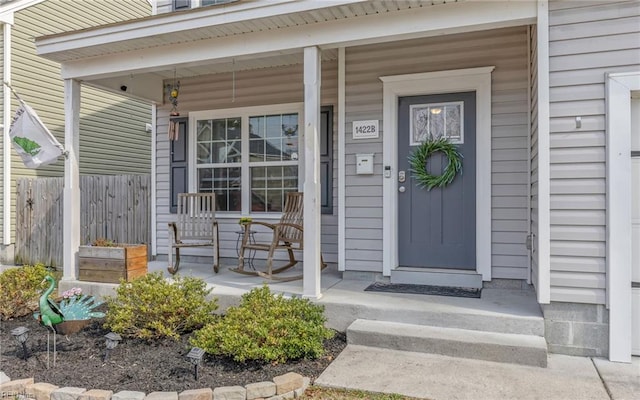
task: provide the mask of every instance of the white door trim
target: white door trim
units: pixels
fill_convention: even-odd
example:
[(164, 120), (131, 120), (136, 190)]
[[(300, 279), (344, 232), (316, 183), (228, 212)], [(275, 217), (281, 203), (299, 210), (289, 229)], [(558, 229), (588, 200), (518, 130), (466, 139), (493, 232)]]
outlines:
[(383, 84), (383, 168), (390, 167), (390, 176), (383, 178), (383, 275), (387, 276), (398, 266), (397, 203), (397, 124), (398, 98), (402, 96), (421, 95), (467, 91), (476, 91), (476, 252), (477, 272), (482, 275), (484, 281), (491, 281), (491, 74), (495, 66), (380, 77)]
[(606, 208), (607, 230), (606, 272), (607, 276), (607, 302), (609, 309), (609, 360), (621, 362), (631, 362), (631, 321), (632, 317), (631, 282), (631, 179), (631, 91), (640, 90), (640, 71), (632, 72), (607, 74), (606, 82), (607, 158), (607, 170), (606, 174), (607, 198)]

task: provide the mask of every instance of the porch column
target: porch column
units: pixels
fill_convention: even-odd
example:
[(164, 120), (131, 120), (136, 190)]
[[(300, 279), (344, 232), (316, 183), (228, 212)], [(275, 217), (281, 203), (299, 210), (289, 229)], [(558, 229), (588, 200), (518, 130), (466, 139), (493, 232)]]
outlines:
[(305, 166), (304, 173), (305, 177), (304, 184), (304, 239), (303, 296), (309, 298), (317, 298), (321, 297), (320, 273), (321, 225), (320, 201), (321, 197), (319, 140), (320, 126), (320, 102), (321, 73), (320, 50), (316, 46), (304, 48), (304, 144)]
[(80, 199), (79, 176), (79, 128), (80, 94), (80, 82), (73, 79), (64, 79), (65, 107), (65, 147), (66, 153), (64, 175), (63, 206), (63, 280), (76, 280), (78, 276), (78, 251), (80, 243)]

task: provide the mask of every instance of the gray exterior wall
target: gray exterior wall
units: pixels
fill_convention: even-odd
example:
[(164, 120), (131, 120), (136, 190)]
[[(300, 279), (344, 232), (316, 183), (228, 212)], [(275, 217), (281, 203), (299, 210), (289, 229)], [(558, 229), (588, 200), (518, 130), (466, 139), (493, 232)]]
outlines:
[[(191, 111), (198, 111), (303, 102), (303, 65), (290, 66), (269, 68), (235, 72), (235, 99), (232, 99), (232, 74), (228, 73), (181, 79), (180, 95), (178, 108), (182, 117), (186, 117)], [(173, 221), (175, 214), (169, 213), (169, 155), (170, 143), (167, 136), (170, 105), (157, 106), (157, 179), (157, 250), (160, 255), (168, 255), (168, 232), (167, 223)], [(325, 261), (337, 262), (337, 124), (337, 61), (323, 61), (321, 96), (322, 105), (334, 105), (333, 138), (334, 167), (333, 174), (333, 215), (322, 214), (322, 251)], [(219, 218), (221, 257), (236, 257), (236, 245), (238, 226), (238, 216)], [(210, 249), (196, 249), (183, 249), (185, 254), (196, 256), (211, 256)], [(268, 236), (260, 237), (260, 231), (257, 236), (258, 241), (268, 240)], [(265, 258), (266, 252), (259, 252), (255, 258)], [(284, 257), (286, 252), (277, 252), (276, 257)]]
[[(64, 92), (58, 64), (36, 56), (34, 37), (74, 30), (151, 15), (151, 8), (146, 0), (119, 0), (99, 2), (82, 1), (73, 3), (49, 0), (15, 13), (15, 24), (12, 30), (12, 85), (22, 98), (34, 109), (45, 124), (60, 142), (64, 144)], [(80, 133), (80, 174), (150, 174), (151, 156), (151, 138), (144, 125), (151, 122), (150, 104), (126, 98), (89, 87), (83, 86), (82, 91)], [(12, 215), (15, 216), (15, 180), (21, 177), (37, 177), (62, 176), (64, 167), (62, 159), (53, 165), (35, 170), (25, 168), (17, 154), (12, 149)], [(17, 100), (12, 99), (12, 109), (17, 108)], [(12, 233), (16, 222), (12, 220)], [(3, 216), (0, 212), (0, 225)], [(0, 97), (0, 111), (2, 102)]]
[[(550, 77), (551, 259), (551, 301), (604, 304), (606, 299), (605, 254), (605, 77), (605, 73), (638, 70), (640, 66), (640, 1), (623, 2), (595, 1), (554, 1), (550, 3), (549, 27)], [(582, 127), (577, 129), (575, 119), (579, 115), (582, 119)]]
[[(352, 140), (351, 123), (355, 120), (382, 119), (383, 101), (381, 76), (406, 74), (494, 65), (495, 67), (492, 77), (492, 273), (494, 278), (527, 279), (529, 258), (524, 241), (528, 232), (528, 165), (530, 161), (528, 145), (528, 71), (527, 26), (348, 48), (346, 52), (346, 270), (382, 272), (382, 136), (376, 140)], [(355, 153), (375, 153), (375, 173), (371, 176), (355, 176)]]

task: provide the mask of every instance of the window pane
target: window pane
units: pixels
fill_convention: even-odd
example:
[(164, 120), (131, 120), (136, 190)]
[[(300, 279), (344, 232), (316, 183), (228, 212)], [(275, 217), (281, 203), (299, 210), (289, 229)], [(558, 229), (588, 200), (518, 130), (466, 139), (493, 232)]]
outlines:
[(266, 161), (281, 161), (281, 138), (276, 139), (268, 139), (266, 145)]
[(212, 139), (215, 140), (224, 140), (226, 139), (225, 135), (226, 127), (226, 120), (222, 119), (217, 119), (219, 120), (214, 120), (212, 121), (213, 127), (213, 135)]
[(221, 188), (225, 188), (225, 190), (228, 186), (228, 169), (226, 168), (215, 168), (213, 174), (214, 178), (214, 182), (213, 187), (217, 189)]
[(251, 202), (251, 212), (282, 212), (286, 192), (297, 191), (298, 183), (297, 175), (298, 171), (298, 166), (271, 166), (267, 167), (251, 167), (251, 191), (252, 195)]
[(198, 168), (198, 192), (214, 192), (216, 195), (216, 209), (220, 211), (241, 211), (241, 195), (240, 184), (241, 186), (240, 168), (229, 168), (224, 167), (220, 168)]
[(258, 140), (250, 140), (250, 162), (253, 161), (264, 161), (265, 157), (264, 156), (264, 140), (260, 139), (256, 139)]
[(449, 139), (456, 140), (461, 140), (461, 126), (460, 105), (449, 105), (445, 107), (446, 129), (446, 135)]
[(252, 190), (251, 207), (251, 212), (266, 212), (266, 190)]
[(206, 192), (208, 193), (212, 191), (213, 183), (212, 170), (207, 168), (198, 169), (198, 192)]
[(197, 146), (197, 159), (198, 163), (210, 163), (212, 162), (211, 155), (211, 144), (209, 143), (198, 143)]
[(197, 122), (197, 142), (207, 142), (212, 140), (212, 128), (210, 120), (202, 120)]
[(266, 137), (271, 138), (280, 137), (282, 136), (281, 115), (272, 115), (266, 117)]
[(227, 147), (227, 162), (241, 162), (241, 142), (240, 140), (236, 140), (234, 141), (229, 143)]
[[(251, 133), (250, 152), (251, 150), (250, 162), (262, 161), (273, 162), (279, 162), (283, 160), (298, 160), (298, 155), (299, 149), (298, 145), (299, 137), (298, 114), (283, 114), (281, 115), (255, 116), (250, 117)], [(262, 140), (262, 147), (257, 143)]]
[(463, 143), (463, 126), (461, 118), (463, 111), (463, 102), (451, 102), (447, 103), (435, 103), (410, 105), (410, 112), (411, 118), (410, 122), (411, 126), (410, 145), (413, 146), (418, 145), (429, 139), (437, 139), (443, 137), (447, 138), (454, 143)]
[(298, 185), (298, 166), (284, 166), (283, 169), (283, 188), (290, 188), (297, 189)]
[(197, 161), (199, 164), (208, 163), (230, 163), (241, 162), (241, 120), (238, 116), (237, 118), (209, 120), (205, 120), (197, 121)]
[(228, 140), (235, 139), (240, 139), (241, 137), (241, 132), (240, 125), (241, 127), (241, 122), (240, 118), (233, 118), (227, 120), (227, 138)]
[(283, 206), (283, 194), (282, 190), (267, 190), (267, 210), (265, 211), (272, 212), (282, 212)]
[(261, 116), (257, 117), (250, 117), (249, 121), (250, 127), (250, 138), (259, 138), (257, 137), (264, 138), (265, 136), (265, 118)]
[(292, 138), (286, 137), (283, 141), (283, 152), (282, 156), (283, 160), (297, 160), (298, 148), (298, 137)]
[(265, 168), (261, 167), (253, 167), (255, 168), (251, 168), (251, 184), (252, 188), (266, 188)]
[(227, 163), (227, 149), (226, 142), (215, 142), (211, 144), (212, 152), (212, 163)]
[(294, 137), (298, 135), (298, 114), (283, 114), (282, 117), (282, 131), (284, 136)]

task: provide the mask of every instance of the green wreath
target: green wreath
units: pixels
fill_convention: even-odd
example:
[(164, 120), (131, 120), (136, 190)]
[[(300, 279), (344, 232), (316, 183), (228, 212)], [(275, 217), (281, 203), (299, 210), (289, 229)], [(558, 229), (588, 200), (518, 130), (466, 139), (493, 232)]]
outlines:
[[(455, 178), (457, 174), (462, 168), (462, 155), (455, 146), (445, 138), (427, 140), (411, 153), (408, 158), (410, 163), (412, 175), (417, 181), (417, 186), (430, 190), (435, 187), (441, 188), (450, 184)], [(434, 152), (442, 152), (448, 159), (448, 163), (441, 175), (432, 175), (428, 173), (426, 168), (428, 159)]]

